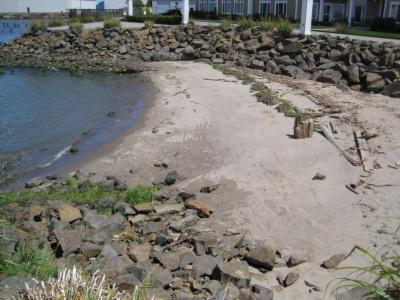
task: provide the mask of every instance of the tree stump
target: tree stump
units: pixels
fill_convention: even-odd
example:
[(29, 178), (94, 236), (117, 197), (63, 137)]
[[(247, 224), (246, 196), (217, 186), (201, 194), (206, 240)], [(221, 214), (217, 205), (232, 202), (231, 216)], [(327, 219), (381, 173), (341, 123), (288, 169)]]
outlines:
[(294, 128), (294, 138), (297, 139), (311, 138), (313, 134), (313, 120), (303, 115), (295, 117)]

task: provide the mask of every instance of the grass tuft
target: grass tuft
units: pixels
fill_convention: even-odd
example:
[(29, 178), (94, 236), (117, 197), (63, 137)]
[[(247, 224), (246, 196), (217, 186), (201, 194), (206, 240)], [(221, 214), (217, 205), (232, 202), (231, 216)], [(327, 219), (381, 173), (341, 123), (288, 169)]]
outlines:
[(124, 200), (132, 205), (138, 204), (141, 203), (153, 202), (154, 200), (155, 193), (157, 192), (157, 187), (153, 186), (143, 186), (139, 185), (135, 187), (134, 188), (127, 191), (124, 196)]
[(35, 20), (31, 22), (30, 26), (30, 30), (33, 32), (43, 31), (47, 30), (48, 26), (48, 25), (47, 21), (43, 20)]
[(114, 19), (108, 19), (104, 21), (104, 28), (108, 29), (115, 28), (119, 28), (121, 27), (121, 23), (119, 19), (112, 18)]
[(51, 27), (56, 27), (63, 26), (64, 24), (64, 19), (59, 17), (55, 17), (55, 18), (50, 19), (48, 24), (50, 28)]

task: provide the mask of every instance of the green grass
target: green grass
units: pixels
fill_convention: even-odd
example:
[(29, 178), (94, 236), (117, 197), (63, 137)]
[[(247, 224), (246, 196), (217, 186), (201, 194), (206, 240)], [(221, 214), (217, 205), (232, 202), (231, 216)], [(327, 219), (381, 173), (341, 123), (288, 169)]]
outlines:
[(89, 15), (85, 16), (82, 16), (81, 18), (81, 22), (84, 23), (93, 23), (95, 21), (95, 17), (94, 16), (90, 16)]
[(345, 32), (346, 34), (353, 35), (365, 36), (372, 37), (384, 38), (393, 39), (400, 39), (400, 33), (393, 33), (385, 32), (373, 31), (361, 29), (352, 28), (348, 28)]
[(121, 27), (121, 23), (119, 19), (108, 19), (104, 21), (104, 28), (108, 29), (113, 28), (119, 28)]
[(43, 31), (47, 30), (48, 24), (48, 22), (44, 20), (35, 20), (31, 22), (30, 26), (30, 30), (33, 32)]
[(52, 188), (40, 190), (31, 190), (11, 191), (0, 194), (0, 205), (11, 203), (27, 204), (35, 201), (52, 200), (60, 200), (72, 202), (78, 204), (91, 204), (96, 206), (98, 200), (107, 197), (125, 201), (133, 205), (139, 203), (150, 202), (154, 200), (154, 195), (157, 191), (157, 187), (153, 186), (143, 186), (139, 185), (125, 191), (116, 191), (107, 186), (88, 184), (83, 187), (78, 188), (76, 179), (72, 178), (67, 179), (63, 188)]
[(78, 22), (74, 22), (76, 23), (70, 23), (69, 26), (69, 30), (76, 32), (78, 32), (82, 31), (83, 27), (82, 23)]
[(138, 204), (140, 203), (153, 202), (154, 200), (154, 196), (157, 191), (157, 187), (153, 186), (143, 186), (139, 185), (135, 187), (134, 188), (127, 191), (124, 196), (124, 200), (132, 205)]
[(356, 245), (352, 251), (357, 251), (360, 253), (370, 261), (370, 265), (363, 267), (352, 266), (339, 268), (338, 270), (346, 270), (351, 271), (349, 275), (342, 278), (338, 278), (339, 284), (336, 289), (337, 293), (339, 290), (353, 288), (360, 288), (364, 289), (369, 297), (368, 299), (380, 299), (393, 300), (400, 299), (400, 255), (392, 249), (387, 249), (387, 253), (379, 257), (370, 253), (365, 249)]
[[(7, 277), (18, 275), (23, 275), (35, 278), (39, 280), (44, 280), (51, 277), (55, 277), (57, 274), (57, 268), (54, 255), (51, 251), (44, 246), (36, 247), (21, 242), (17, 244), (14, 252), (10, 254), (6, 254), (2, 250), (0, 265), (0, 273)], [(0, 239), (4, 239), (6, 237), (1, 237)]]

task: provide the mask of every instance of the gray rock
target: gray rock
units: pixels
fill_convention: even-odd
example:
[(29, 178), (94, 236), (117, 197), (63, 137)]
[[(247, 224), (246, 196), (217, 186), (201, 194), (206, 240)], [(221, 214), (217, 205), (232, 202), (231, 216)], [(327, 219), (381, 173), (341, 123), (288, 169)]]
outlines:
[(81, 248), (81, 252), (85, 257), (90, 258), (97, 257), (101, 252), (102, 248), (101, 246), (94, 243), (88, 242), (86, 242), (82, 244)]
[(168, 204), (158, 205), (154, 206), (154, 209), (157, 214), (173, 214), (181, 212), (184, 210), (184, 205), (179, 203), (175, 204)]
[(339, 300), (357, 300), (368, 299), (369, 294), (370, 296), (370, 291), (366, 289), (358, 287), (353, 287), (355, 288), (350, 288), (350, 289), (344, 292), (342, 292), (338, 294), (336, 299)]
[(265, 71), (273, 74), (278, 74), (280, 72), (280, 68), (279, 67), (274, 60), (270, 60), (266, 62), (265, 67)]
[(299, 67), (291, 65), (289, 66), (287, 66), (282, 69), (282, 74), (292, 77), (296, 79), (309, 79), (310, 75), (299, 68)]
[(313, 176), (312, 180), (325, 180), (326, 178), (326, 176), (325, 175), (318, 172)]
[(385, 87), (382, 92), (382, 94), (397, 98), (400, 98), (400, 82), (396, 81), (398, 82), (394, 82), (386, 86)]
[(218, 189), (219, 185), (218, 184), (214, 184), (216, 185), (205, 186), (200, 189), (200, 192), (203, 193), (210, 193)]
[(284, 47), (279, 51), (283, 54), (291, 54), (300, 53), (302, 48), (303, 48), (303, 44), (299, 42), (291, 42), (286, 45), (282, 46)]
[(263, 70), (264, 70), (265, 67), (264, 62), (256, 59), (254, 59), (251, 61), (250, 68), (254, 69)]
[(195, 255), (191, 249), (180, 254), (179, 259), (179, 268), (183, 269), (190, 264), (193, 264), (195, 261), (196, 256)]
[(336, 269), (341, 262), (345, 259), (347, 255), (345, 254), (338, 254), (332, 256), (328, 259), (323, 262), (322, 261), (321, 267), (328, 269)]
[(123, 55), (128, 53), (128, 49), (127, 45), (121, 45), (119, 49), (119, 54)]
[(353, 64), (349, 66), (348, 65), (346, 74), (347, 78), (351, 84), (356, 84), (360, 83), (359, 69), (358, 65), (354, 64)]
[(122, 274), (124, 275), (120, 275), (114, 278), (113, 281), (114, 282), (116, 287), (117, 287), (121, 290), (133, 290), (141, 281), (133, 274)]
[(105, 244), (102, 249), (100, 253), (99, 257), (104, 257), (108, 258), (111, 257), (115, 257), (119, 256), (118, 250), (117, 252), (110, 244)]
[(176, 183), (178, 175), (177, 171), (173, 170), (175, 171), (170, 171), (167, 175), (165, 179), (165, 184), (167, 185), (171, 185)]
[(251, 38), (252, 34), (251, 33), (251, 29), (250, 29), (243, 31), (240, 35), (240, 39), (243, 41), (245, 41)]
[(318, 66), (317, 69), (321, 70), (325, 70), (335, 68), (335, 66), (338, 64), (335, 62), (327, 62), (329, 63), (325, 63)]
[(284, 286), (287, 287), (293, 284), (299, 279), (300, 275), (298, 272), (290, 272), (285, 278), (283, 282)]
[(92, 228), (98, 230), (99, 230), (105, 227), (109, 228), (111, 227), (118, 228), (122, 228), (126, 220), (123, 216), (119, 213), (107, 216), (105, 215), (98, 215), (96, 211), (92, 210), (85, 210), (84, 213), (83, 222), (88, 228)]
[(132, 260), (137, 263), (145, 263), (149, 260), (152, 247), (150, 243), (144, 243), (130, 248), (128, 255), (130, 258)]
[(56, 250), (61, 252), (63, 256), (65, 256), (71, 253), (76, 253), (80, 250), (81, 246), (81, 231), (77, 230), (59, 230), (55, 229), (54, 232), (55, 238), (57, 239), (58, 243), (57, 247), (59, 248)]
[(166, 224), (162, 222), (156, 222), (150, 221), (145, 224), (143, 230), (143, 235), (148, 235), (146, 234), (152, 233), (165, 232), (166, 226)]
[(223, 262), (218, 264), (218, 268), (221, 275), (222, 280), (225, 280), (234, 279), (235, 281), (240, 280), (244, 280), (248, 283), (251, 279), (251, 275), (249, 271), (249, 265), (244, 261), (239, 261), (235, 259), (230, 260), (232, 261), (227, 262)]
[(179, 267), (180, 259), (179, 254), (175, 253), (165, 253), (155, 252), (153, 255), (156, 260), (165, 268), (171, 271), (174, 271), (178, 269)]
[(168, 270), (156, 265), (156, 266), (152, 268), (151, 277), (152, 283), (154, 287), (158, 287), (167, 288), (173, 282), (173, 278), (172, 273)]
[(386, 78), (387, 78), (392, 81), (396, 80), (400, 78), (399, 71), (391, 69), (389, 69), (385, 70), (376, 72), (383, 77)]
[(223, 288), (222, 285), (219, 281), (215, 280), (210, 280), (203, 285), (203, 289), (210, 293), (213, 297)]
[(296, 60), (292, 59), (287, 55), (283, 55), (283, 56), (278, 57), (275, 59), (276, 63), (280, 64), (281, 65), (287, 66), (294, 65), (296, 64)]
[(326, 69), (320, 73), (316, 80), (321, 82), (328, 83), (337, 84), (342, 77), (342, 74), (338, 71), (331, 69)]
[(382, 76), (379, 75), (375, 73), (367, 73), (365, 77), (365, 86), (367, 90), (368, 91), (376, 93), (380, 92), (384, 87), (385, 86), (385, 82)]
[(127, 203), (122, 201), (118, 201), (114, 206), (114, 213), (117, 212), (118, 212), (126, 216), (131, 215), (135, 215), (138, 213)]
[(112, 257), (107, 257), (103, 259), (105, 263), (101, 271), (109, 278), (128, 273), (129, 267), (130, 269), (133, 265), (132, 261), (126, 256), (110, 256)]
[(261, 296), (259, 297), (263, 300), (273, 300), (273, 290), (269, 288), (263, 286), (259, 284), (255, 284), (252, 286), (252, 290), (257, 294)]
[(263, 246), (252, 249), (251, 249), (245, 258), (248, 263), (252, 266), (264, 272), (269, 271), (273, 269), (273, 266), (276, 261), (276, 258), (274, 250), (270, 247), (268, 246)]
[(235, 300), (239, 299), (240, 293), (239, 289), (233, 284), (233, 283), (229, 282), (217, 293), (216, 300)]
[(197, 279), (205, 275), (210, 276), (213, 274), (216, 268), (219, 261), (222, 261), (222, 258), (218, 257), (214, 257), (210, 255), (203, 255), (201, 256), (197, 256), (193, 265), (193, 277)]

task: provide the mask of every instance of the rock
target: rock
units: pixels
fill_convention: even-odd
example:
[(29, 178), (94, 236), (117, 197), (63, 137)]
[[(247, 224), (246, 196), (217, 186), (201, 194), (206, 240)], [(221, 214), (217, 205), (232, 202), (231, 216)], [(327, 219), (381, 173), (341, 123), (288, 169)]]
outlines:
[(398, 81), (396, 82), (394, 82), (386, 86), (385, 87), (382, 92), (382, 94), (393, 97), (398, 98), (400, 98), (400, 82)]
[(328, 269), (336, 269), (338, 266), (347, 256), (346, 254), (336, 254), (338, 255), (334, 255), (328, 259), (323, 262), (322, 261), (321, 267)]
[(119, 54), (123, 55), (127, 53), (128, 53), (128, 49), (127, 45), (121, 45), (119, 49)]
[(383, 78), (379, 75), (375, 73), (373, 73), (367, 72), (365, 78), (365, 87), (367, 90), (367, 91), (376, 93), (381, 91), (384, 87), (385, 86), (385, 82)]
[(80, 250), (81, 246), (81, 231), (79, 230), (56, 230), (58, 229), (54, 230), (54, 235), (56, 238), (58, 242), (57, 248), (57, 252), (61, 255), (66, 256), (71, 253), (76, 253)]
[(205, 275), (210, 276), (213, 274), (216, 268), (219, 261), (222, 261), (222, 259), (217, 257), (214, 257), (210, 255), (204, 255), (200, 256), (197, 256), (193, 265), (193, 277), (195, 278), (199, 278)]
[(141, 264), (148, 262), (149, 258), (150, 260), (150, 255), (152, 247), (150, 243), (144, 243), (130, 248), (128, 255), (133, 262)]
[(250, 29), (243, 31), (240, 35), (240, 37), (241, 41), (245, 41), (251, 38), (251, 29)]
[(221, 275), (222, 281), (232, 279), (236, 281), (239, 280), (243, 280), (247, 281), (248, 284), (252, 276), (251, 275), (249, 270), (249, 266), (245, 261), (241, 261), (234, 259), (230, 260), (232, 261), (226, 262), (222, 262), (218, 264), (218, 268)]
[(287, 287), (293, 284), (298, 280), (300, 276), (298, 272), (290, 272), (285, 278), (283, 281), (284, 286)]
[(96, 211), (92, 210), (85, 210), (84, 213), (83, 219), (83, 223), (89, 228), (99, 230), (106, 227), (107, 228), (122, 228), (126, 220), (123, 216), (119, 213), (107, 216), (105, 215), (98, 215)]
[(220, 186), (217, 184), (215, 185), (205, 186), (200, 189), (200, 192), (203, 193), (210, 193), (216, 190), (218, 190), (216, 189)]
[(265, 67), (264, 62), (256, 59), (254, 59), (251, 61), (250, 68), (254, 69), (263, 70), (264, 70)]
[(239, 299), (240, 293), (239, 289), (232, 283), (231, 282), (227, 282), (227, 283), (224, 287), (223, 285), (223, 289), (219, 291), (216, 297), (216, 300), (235, 300)]
[(182, 54), (183, 52), (183, 59), (190, 59), (194, 58), (195, 54), (195, 51), (193, 47), (191, 46), (186, 46), (183, 51)]
[(136, 286), (141, 283), (139, 279), (133, 274), (125, 274), (117, 276), (113, 280), (114, 282), (116, 287), (117, 287), (121, 290), (131, 290), (135, 289)]
[(172, 185), (176, 183), (178, 174), (176, 170), (169, 172), (166, 177), (165, 180), (165, 184), (168, 185)]
[(130, 223), (130, 224), (134, 225), (133, 224), (146, 221), (148, 220), (148, 217), (146, 215), (142, 214), (137, 214), (139, 215), (132, 216), (128, 216), (127, 218)]
[[(191, 225), (195, 223), (199, 218), (197, 215), (189, 215), (181, 219), (171, 222), (169, 226), (172, 229), (179, 232), (185, 228), (186, 227)], [(197, 214), (197, 211), (196, 212)]]
[(25, 183), (25, 188), (30, 189), (37, 187), (38, 187), (44, 183), (45, 181), (44, 179), (37, 177), (30, 179), (29, 181)]
[(147, 203), (143, 203), (135, 204), (134, 207), (135, 211), (137, 211), (139, 213), (145, 213), (143, 214), (150, 213), (153, 209), (153, 204), (149, 202)]
[(29, 218), (30, 220), (34, 220), (36, 222), (40, 222), (42, 219), (42, 215), (45, 214), (46, 210), (47, 209), (43, 206), (38, 204), (31, 204), (30, 208), (29, 209)]
[(267, 246), (262, 246), (254, 249), (251, 249), (245, 258), (248, 263), (252, 266), (259, 269), (259, 270), (264, 272), (273, 270), (273, 265), (276, 261), (276, 258), (274, 250), (271, 247)]
[(101, 271), (103, 273), (109, 278), (116, 277), (116, 276), (125, 274), (129, 272), (128, 270), (133, 266), (133, 264), (131, 260), (126, 256), (112, 256), (105, 259), (104, 258), (105, 263)]
[(294, 256), (290, 256), (287, 262), (287, 266), (290, 267), (294, 267), (305, 262), (306, 262), (306, 260), (302, 258)]
[(143, 230), (143, 235), (148, 235), (146, 234), (152, 233), (165, 232), (166, 226), (166, 224), (162, 222), (156, 222), (150, 221), (145, 224)]
[(295, 65), (296, 64), (296, 60), (295, 60), (291, 58), (288, 55), (285, 55), (275, 58), (276, 63), (280, 64), (281, 65), (287, 66), (291, 65)]
[(206, 206), (201, 202), (195, 199), (189, 199), (185, 201), (185, 207), (188, 209), (193, 209), (197, 210), (198, 217), (207, 218), (211, 215), (212, 211), (207, 208), (209, 207)]
[(107, 244), (106, 243), (103, 247), (99, 256), (101, 257), (105, 257), (107, 258), (111, 257), (115, 257), (119, 256), (119, 254), (111, 245)]
[(280, 68), (279, 67), (274, 60), (270, 60), (266, 62), (265, 67), (265, 71), (273, 74), (278, 74), (280, 72)]
[(171, 271), (174, 271), (178, 269), (179, 268), (180, 258), (178, 254), (176, 253), (167, 253), (155, 252), (153, 255), (156, 260), (165, 268)]
[(335, 66), (338, 64), (335, 62), (327, 62), (329, 63), (325, 63), (318, 66), (317, 69), (322, 70), (332, 69), (336, 67)]
[(187, 265), (192, 264), (196, 261), (195, 260), (196, 257), (192, 250), (188, 250), (180, 254), (179, 259), (179, 268), (183, 269), (186, 268)]
[(365, 288), (359, 287), (354, 287), (345, 291), (338, 294), (337, 293), (336, 299), (339, 300), (355, 300), (368, 299), (368, 295), (369, 297), (371, 294), (370, 290)]
[(318, 292), (322, 290), (316, 285), (306, 280), (304, 282), (306, 286), (312, 288), (312, 290), (316, 291)]
[(127, 216), (132, 215), (132, 216), (137, 214), (137, 213), (128, 203), (121, 201), (120, 201), (115, 204), (113, 209), (114, 213), (119, 212), (124, 215)]
[(152, 270), (150, 274), (151, 274), (151, 278), (152, 286), (157, 287), (167, 288), (173, 281), (172, 273), (168, 270), (156, 265)]
[(332, 69), (329, 69), (322, 71), (316, 79), (317, 81), (327, 83), (337, 84), (342, 77), (342, 74), (338, 71)]
[(273, 290), (267, 287), (263, 286), (259, 284), (255, 284), (252, 286), (252, 290), (257, 294), (261, 296), (259, 297), (263, 300), (273, 300)]
[(85, 257), (90, 258), (97, 257), (101, 252), (102, 248), (101, 246), (94, 243), (88, 242), (86, 242), (82, 244), (81, 248), (81, 252)]
[(194, 198), (195, 196), (195, 194), (193, 193), (182, 191), (184, 192), (181, 192), (177, 195), (184, 200), (191, 198)]
[(62, 204), (58, 209), (59, 214), (61, 222), (71, 223), (77, 220), (82, 219), (82, 216), (80, 210), (70, 205), (66, 204)]
[(347, 78), (351, 84), (356, 84), (360, 83), (359, 69), (358, 65), (354, 64), (353, 64), (349, 66), (348, 65), (346, 74)]
[(165, 162), (161, 160), (156, 160), (158, 161), (154, 161), (153, 164), (154, 167), (164, 168), (166, 169), (168, 168), (168, 164)]
[(173, 214), (181, 212), (184, 210), (184, 205), (179, 203), (175, 204), (166, 204), (153, 206), (156, 213), (160, 215), (165, 214)]
[(282, 49), (279, 51), (283, 54), (293, 54), (300, 53), (303, 47), (303, 44), (299, 42), (291, 42), (286, 45), (284, 45)]
[(287, 66), (282, 69), (282, 74), (292, 77), (292, 78), (304, 80), (305, 79), (309, 79), (310, 75), (302, 70), (298, 67), (291, 65), (289, 66)]
[(220, 291), (223, 288), (220, 282), (216, 280), (210, 280), (203, 285), (203, 289), (210, 293), (213, 296), (215, 296), (219, 290)]
[(26, 277), (18, 275), (17, 276), (13, 276), (1, 279), (0, 282), (0, 298), (3, 299), (20, 299), (15, 295), (19, 295), (20, 292), (25, 292), (28, 288), (31, 289), (37, 284), (37, 280), (33, 278)]
[(325, 175), (318, 172), (313, 176), (312, 180), (325, 180), (326, 178), (326, 176)]

